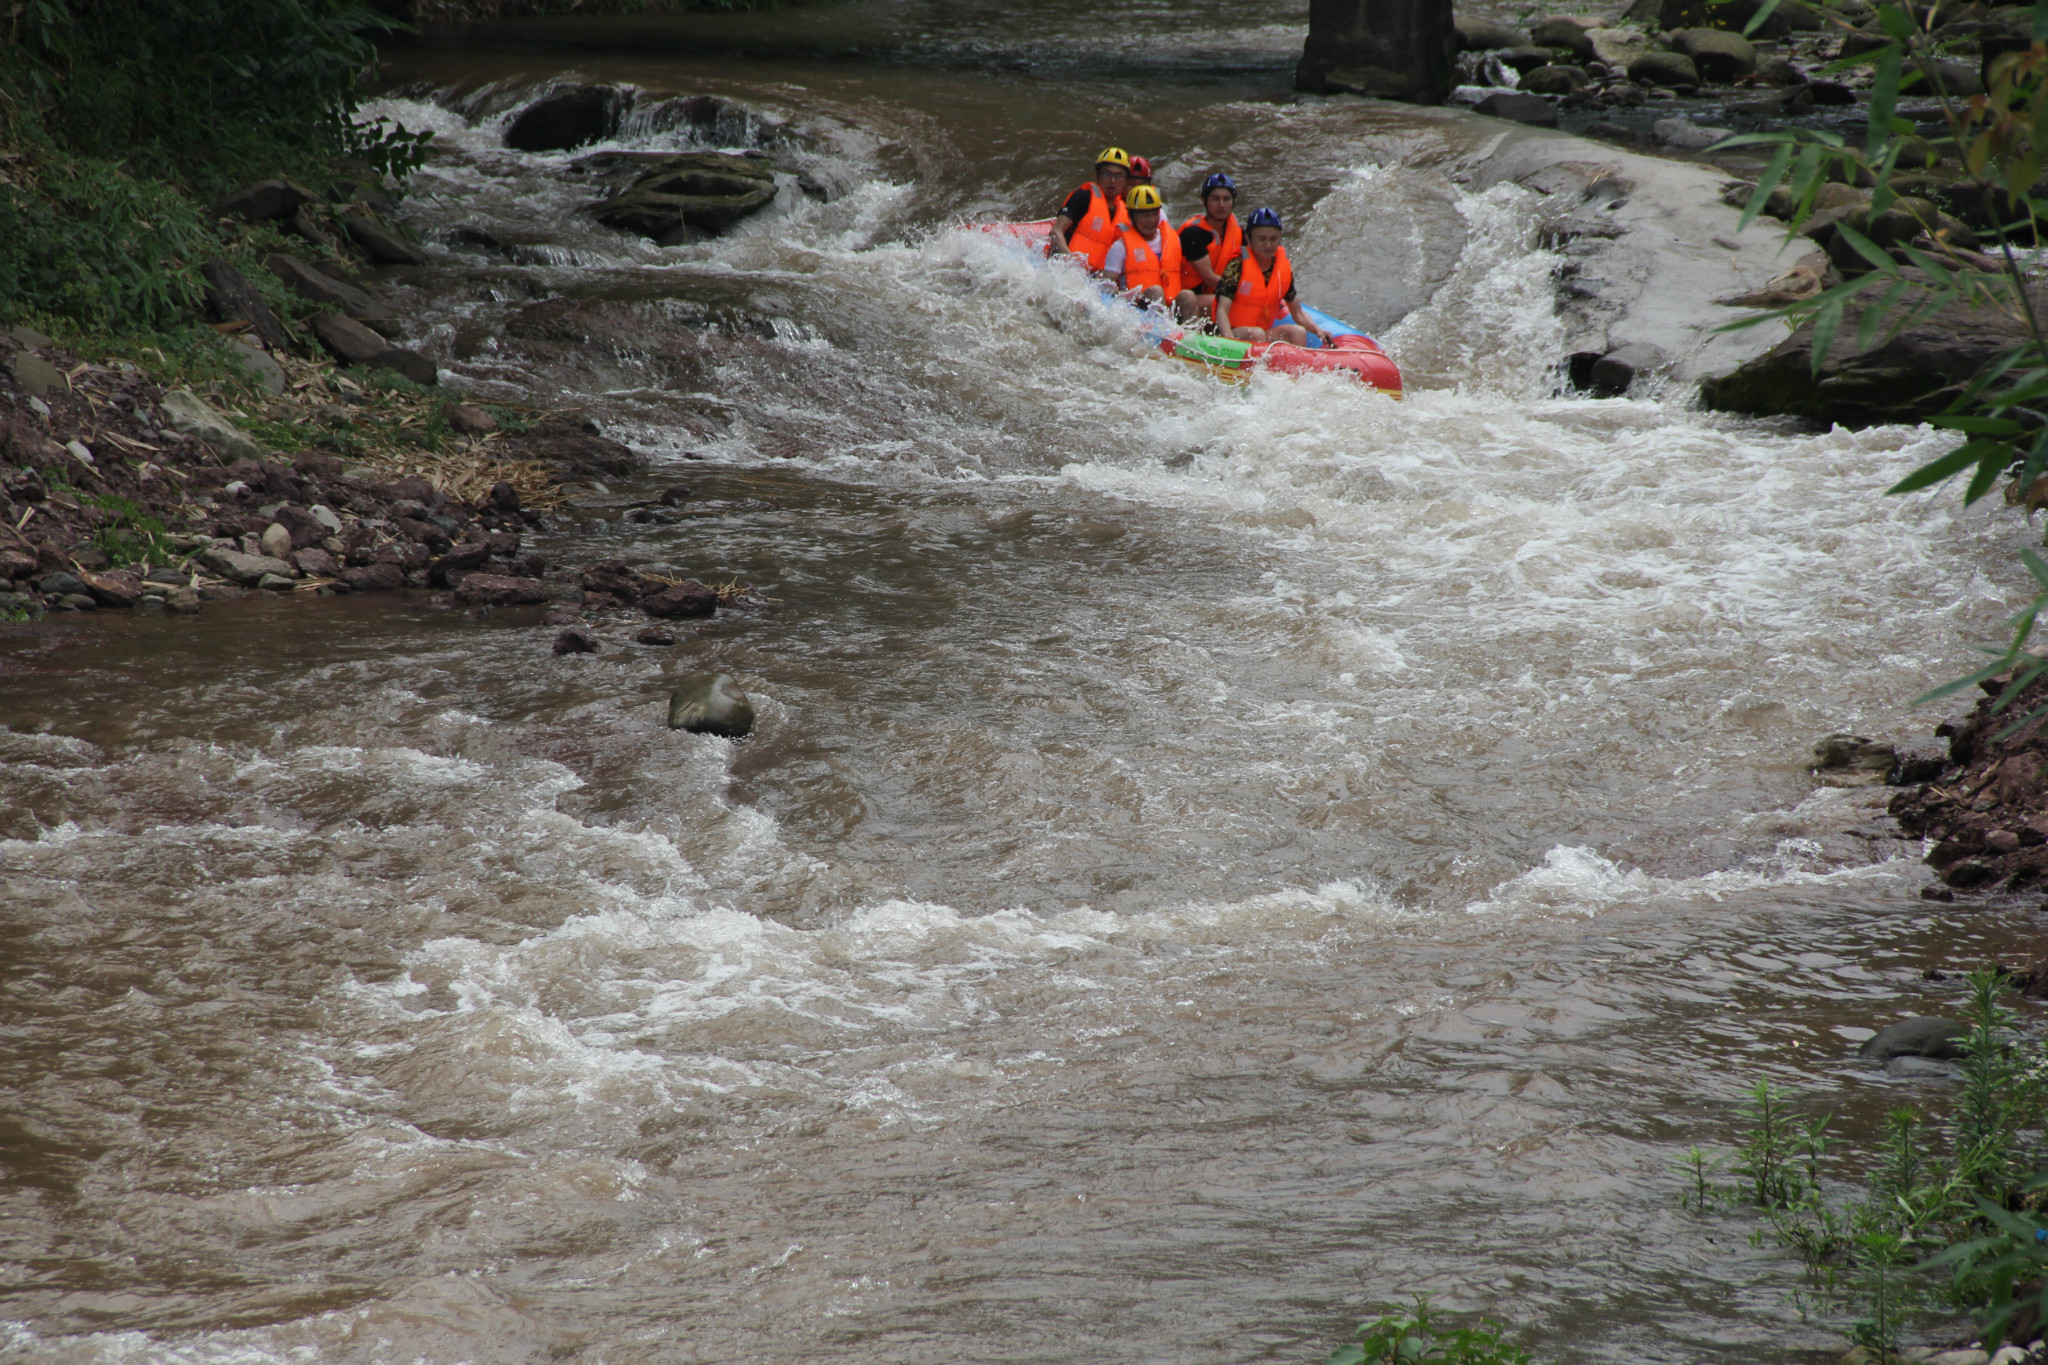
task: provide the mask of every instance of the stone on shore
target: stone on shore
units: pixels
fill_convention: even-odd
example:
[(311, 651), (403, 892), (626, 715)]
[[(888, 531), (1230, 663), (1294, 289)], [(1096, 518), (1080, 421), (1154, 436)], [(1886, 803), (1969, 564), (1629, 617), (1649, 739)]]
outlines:
[(1652, 136), (1661, 144), (1678, 150), (1697, 152), (1702, 151), (1733, 135), (1734, 129), (1701, 126), (1683, 118), (1669, 118), (1656, 121), (1652, 126)]
[(398, 323), (388, 306), (365, 291), (329, 275), (286, 253), (273, 253), (265, 258), (265, 267), (295, 293), (314, 302), (339, 310), (350, 318), (386, 335), (397, 335)]
[(235, 426), (191, 391), (181, 389), (167, 392), (158, 403), (171, 429), (209, 444), (222, 454), (238, 459), (262, 460), (265, 453), (255, 440)]
[(1701, 78), (1714, 83), (1731, 83), (1752, 72), (1757, 64), (1754, 46), (1739, 34), (1711, 28), (1690, 28), (1675, 32), (1670, 40), (1673, 50), (1690, 58)]
[(344, 209), (339, 216), (344, 231), (370, 261), (381, 264), (400, 265), (424, 265), (427, 259), (423, 251), (390, 226), (362, 208)]
[(1616, 71), (1625, 71), (1631, 62), (1653, 50), (1655, 45), (1649, 36), (1634, 28), (1598, 28), (1589, 31), (1587, 35), (1595, 58)]
[(259, 545), (265, 555), (280, 561), (289, 561), (293, 548), (292, 535), (283, 525), (274, 522), (264, 530), (259, 538)]
[(1589, 35), (1590, 29), (1601, 26), (1598, 21), (1578, 16), (1557, 16), (1542, 20), (1533, 26), (1531, 35), (1534, 46), (1560, 48), (1583, 58), (1594, 56), (1594, 47)]
[(16, 382), (32, 399), (43, 399), (53, 392), (69, 388), (64, 376), (58, 368), (31, 351), (25, 349), (15, 353), (9, 360), (9, 370)]
[(172, 587), (164, 594), (164, 602), (168, 611), (177, 614), (197, 614), (201, 609), (201, 600), (197, 592), (189, 587)]
[(1862, 736), (1844, 733), (1829, 734), (1812, 746), (1814, 765), (1819, 770), (1858, 770), (1879, 773), (1889, 773), (1897, 762), (1895, 747), (1888, 742), (1874, 741)]
[(201, 262), (200, 271), (206, 282), (205, 298), (209, 309), (220, 322), (241, 322), (247, 324), (251, 333), (269, 347), (283, 349), (290, 344), (283, 325), (244, 275), (232, 265), (217, 257)]
[(265, 575), (277, 575), (290, 579), (294, 572), (290, 563), (282, 558), (265, 555), (247, 554), (223, 545), (212, 545), (198, 554), (197, 560), (201, 567), (211, 573), (244, 586), (256, 586)]
[(260, 222), (289, 216), (316, 197), (312, 192), (290, 181), (278, 180), (263, 180), (251, 184), (219, 201), (214, 207), (215, 214), (222, 217), (237, 218), (247, 222)]
[(116, 571), (104, 573), (87, 572), (81, 575), (86, 591), (99, 605), (114, 608), (132, 608), (142, 597), (142, 582), (132, 573)]
[(363, 566), (344, 569), (339, 579), (351, 590), (361, 592), (394, 591), (405, 587), (405, 572), (400, 565), (386, 561)]
[(1782, 57), (1773, 55), (1758, 59), (1752, 75), (1759, 84), (1790, 87), (1807, 85), (1808, 81), (1806, 74), (1792, 62)]
[(1698, 71), (1691, 58), (1680, 53), (1672, 52), (1651, 52), (1631, 62), (1627, 69), (1627, 76), (1633, 81), (1667, 87), (1696, 86), (1701, 83)]
[(613, 136), (618, 132), (627, 102), (624, 92), (613, 86), (587, 85), (556, 92), (545, 97), (520, 112), (505, 131), (506, 146), (528, 152), (565, 151)]
[(312, 328), (316, 336), (335, 359), (348, 366), (389, 369), (422, 386), (432, 386), (438, 382), (438, 371), (433, 362), (416, 351), (391, 346), (385, 338), (355, 320), (336, 313), (323, 313), (313, 319)]
[(1964, 1059), (1968, 1055), (1963, 1042), (1969, 1034), (1968, 1026), (1942, 1017), (1922, 1016), (1895, 1022), (1884, 1027), (1859, 1047), (1858, 1056), (1883, 1063), (1897, 1056), (1919, 1056), (1951, 1061)]
[(1523, 75), (1520, 88), (1530, 94), (1550, 96), (1566, 96), (1592, 83), (1591, 78), (1582, 68), (1568, 65), (1548, 65)]
[(672, 694), (668, 716), (669, 728), (732, 738), (742, 738), (752, 730), (755, 717), (751, 702), (729, 673), (691, 675), (683, 679)]
[(441, 416), (459, 434), (478, 437), (499, 431), (499, 422), (487, 412), (472, 405), (451, 400), (442, 405)]
[[(1763, 0), (1636, 0), (1624, 13), (1623, 18), (1662, 32), (1707, 26), (1741, 34), (1762, 6)], [(1782, 0), (1758, 29), (1755, 36), (1775, 40), (1794, 32), (1817, 32), (1825, 26), (1822, 13), (1798, 0)]]
[(1453, 15), (1453, 28), (1461, 51), (1495, 51), (1527, 45), (1531, 42), (1528, 35), (1507, 26), (1484, 19)]
[(1490, 95), (1475, 106), (1475, 113), (1505, 119), (1532, 126), (1556, 128), (1559, 120), (1556, 106), (1538, 95), (1502, 92)]

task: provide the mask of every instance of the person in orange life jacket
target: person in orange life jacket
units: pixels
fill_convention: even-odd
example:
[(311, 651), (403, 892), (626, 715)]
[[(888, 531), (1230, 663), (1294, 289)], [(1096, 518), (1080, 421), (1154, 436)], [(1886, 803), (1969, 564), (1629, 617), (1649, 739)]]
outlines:
[(1183, 259), (1181, 287), (1192, 292), (1201, 311), (1214, 316), (1217, 290), (1224, 265), (1242, 254), (1243, 232), (1234, 214), (1235, 184), (1230, 176), (1219, 171), (1208, 176), (1202, 186), (1203, 213), (1190, 217), (1177, 229)]
[(1194, 293), (1179, 287), (1182, 274), (1181, 250), (1177, 236), (1161, 227), (1162, 202), (1157, 190), (1148, 184), (1132, 188), (1126, 195), (1129, 223), (1108, 251), (1101, 270), (1139, 304), (1170, 303), (1183, 322), (1197, 315)]
[(1076, 189), (1067, 198), (1053, 223), (1048, 253), (1055, 256), (1069, 252), (1084, 259), (1091, 270), (1101, 270), (1106, 253), (1129, 221), (1123, 199), (1129, 176), (1131, 158), (1122, 148), (1107, 147), (1097, 156), (1095, 180)]
[[(1218, 319), (1225, 336), (1252, 342), (1282, 341), (1305, 346), (1311, 333), (1328, 345), (1330, 335), (1308, 318), (1298, 302), (1290, 263), (1280, 241), (1283, 229), (1279, 214), (1268, 207), (1254, 211), (1245, 221), (1246, 248), (1236, 260), (1227, 263), (1218, 285)], [(1293, 322), (1280, 323), (1281, 317), (1293, 318)]]

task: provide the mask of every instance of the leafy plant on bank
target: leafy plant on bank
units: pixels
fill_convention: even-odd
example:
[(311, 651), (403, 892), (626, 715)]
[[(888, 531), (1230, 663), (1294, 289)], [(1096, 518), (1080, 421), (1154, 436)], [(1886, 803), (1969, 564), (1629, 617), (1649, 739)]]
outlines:
[(197, 266), (208, 256), (250, 255), (255, 244), (223, 236), (208, 207), (223, 190), (255, 178), (285, 176), (330, 184), (339, 159), (352, 158), (357, 177), (409, 173), (424, 157), (427, 137), (391, 124), (361, 124), (361, 77), (375, 66), (371, 34), (397, 25), (356, 0), (17, 0), (0, 13), (0, 319), (70, 320), (92, 330), (172, 331), (190, 319), (204, 293)]
[(1391, 1311), (1357, 1328), (1355, 1341), (1331, 1353), (1324, 1365), (1528, 1365), (1531, 1354), (1507, 1341), (1501, 1327), (1482, 1318), (1472, 1327), (1448, 1328), (1438, 1326), (1427, 1296), (1416, 1296), (1411, 1312)]
[[(1908, 209), (1925, 231), (1885, 246), (1845, 222), (1833, 226), (1862, 269), (1852, 277), (1809, 298), (1737, 322), (1739, 328), (1775, 319), (1812, 326), (1811, 357), (1816, 375), (1846, 330), (1862, 348), (1952, 307), (1995, 310), (2016, 322), (2024, 338), (1964, 386), (1933, 424), (1958, 432), (1961, 443), (1887, 490), (1901, 495), (1966, 477), (1962, 501), (1974, 504), (2010, 473), (2013, 499), (2033, 508), (2048, 499), (2048, 432), (2048, 340), (2040, 300), (2027, 282), (2034, 249), (2048, 242), (2041, 229), (2048, 196), (2042, 173), (2048, 158), (2048, 0), (2033, 6), (2030, 49), (1998, 55), (1989, 65), (1987, 92), (1964, 100), (1949, 93), (1941, 80), (1931, 33), (1938, 7), (1922, 9), (1928, 29), (1915, 24), (1914, 10), (1893, 2), (1879, 5), (1876, 16), (1890, 43), (1830, 65), (1829, 73), (1869, 66), (1872, 71), (1867, 127), (1860, 145), (1831, 132), (1803, 128), (1733, 137), (1717, 145), (1770, 147), (1772, 154), (1741, 217), (1746, 228), (1778, 194), (1790, 202), (1787, 239), (1795, 238), (1813, 215), (1821, 187), (1833, 180), (1871, 187), (1866, 229), (1900, 204), (1894, 174), (1935, 152), (1956, 155), (1966, 176), (1956, 187), (1989, 223), (1990, 254), (1960, 248), (1912, 205)], [(2003, 711), (2048, 665), (2024, 650), (2039, 615), (2048, 605), (2048, 564), (2030, 550), (2021, 555), (2039, 592), (2007, 622), (2008, 643), (1981, 648), (1990, 663), (1919, 698), (1927, 702), (2016, 669), (1993, 706)], [(1928, 142), (1896, 110), (1903, 94), (1932, 94), (1939, 102), (1945, 134)], [(1747, 27), (1752, 32), (1768, 18), (1778, 0), (1767, 0)]]
[[(2039, 1127), (2048, 1116), (2048, 1052), (2011, 1041), (2016, 1016), (2002, 1003), (2003, 977), (1988, 970), (1970, 975), (1971, 1000), (1960, 1088), (1948, 1117), (1938, 1120), (1909, 1105), (1888, 1113), (1876, 1152), (1844, 1156), (1842, 1141), (1827, 1135), (1832, 1116), (1801, 1119), (1783, 1092), (1760, 1080), (1741, 1111), (1748, 1126), (1729, 1163), (1739, 1182), (1715, 1182), (1709, 1174), (1715, 1162), (1696, 1147), (1680, 1167), (1689, 1177), (1684, 1202), (1702, 1209), (1714, 1198), (1759, 1209), (1766, 1221), (1754, 1240), (1774, 1239), (1801, 1255), (1820, 1300), (1850, 1314), (1851, 1338), (1880, 1356), (1895, 1351), (1902, 1322), (1913, 1312), (1935, 1307), (1983, 1312), (1985, 1330), (1995, 1332), (2010, 1315), (2015, 1282), (2024, 1284), (2030, 1257), (2048, 1269), (2048, 1244), (2019, 1243), (2012, 1212), (2048, 1181), (2027, 1175), (2041, 1160)], [(1847, 1160), (1861, 1166), (1860, 1185), (1827, 1174)]]

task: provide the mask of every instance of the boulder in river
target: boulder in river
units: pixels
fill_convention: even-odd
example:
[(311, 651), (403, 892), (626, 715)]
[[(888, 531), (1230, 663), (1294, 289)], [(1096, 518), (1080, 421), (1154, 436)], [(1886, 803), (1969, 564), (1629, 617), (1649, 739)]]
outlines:
[(1530, 39), (1526, 33), (1492, 21), (1460, 15), (1453, 15), (1453, 27), (1460, 51), (1495, 51), (1529, 45)]
[(734, 738), (745, 737), (751, 730), (755, 719), (753, 705), (730, 674), (693, 674), (683, 679), (672, 694), (667, 722), (670, 728)]
[(1683, 118), (1658, 119), (1652, 126), (1652, 134), (1658, 143), (1683, 151), (1700, 152), (1735, 134), (1733, 129), (1701, 126)]
[(1691, 58), (1677, 52), (1651, 52), (1630, 62), (1626, 75), (1633, 81), (1665, 87), (1696, 86), (1701, 82), (1698, 71)]
[(591, 631), (577, 627), (571, 627), (560, 632), (552, 644), (552, 652), (556, 655), (599, 653), (598, 641)]
[[(641, 170), (623, 191), (591, 207), (592, 215), (609, 227), (646, 236), (665, 246), (723, 232), (741, 219), (771, 203), (777, 192), (772, 164), (756, 158), (717, 152), (703, 152), (633, 158)], [(615, 154), (604, 158), (592, 158), (578, 165), (623, 159), (630, 154)]]
[(1968, 1055), (1963, 1042), (1969, 1034), (1968, 1027), (1957, 1021), (1939, 1017), (1923, 1016), (1899, 1021), (1886, 1026), (1860, 1046), (1859, 1057), (1884, 1063), (1897, 1056), (1931, 1057), (1942, 1060), (1960, 1060)]
[(1616, 71), (1625, 71), (1631, 62), (1653, 50), (1655, 45), (1649, 36), (1634, 28), (1598, 28), (1589, 31), (1587, 35), (1595, 58)]
[(1671, 40), (1672, 49), (1690, 58), (1702, 79), (1717, 83), (1731, 83), (1752, 72), (1756, 64), (1755, 48), (1741, 34), (1710, 28), (1690, 28), (1673, 33)]
[(1521, 78), (1521, 89), (1531, 94), (1546, 96), (1566, 96), (1592, 83), (1591, 78), (1582, 68), (1571, 65), (1552, 64), (1537, 68)]
[(566, 151), (613, 136), (619, 129), (627, 103), (627, 95), (615, 86), (587, 85), (554, 92), (520, 112), (505, 131), (506, 146), (528, 152)]
[(468, 573), (455, 590), (456, 599), (473, 605), (490, 606), (529, 605), (544, 603), (547, 599), (545, 586), (540, 580), (484, 573)]
[(1579, 16), (1557, 16), (1542, 20), (1533, 26), (1531, 33), (1533, 43), (1538, 46), (1564, 49), (1584, 59), (1594, 56), (1593, 45), (1588, 35), (1591, 29), (1600, 26), (1599, 21)]
[(674, 619), (702, 618), (714, 614), (718, 601), (716, 591), (695, 580), (687, 580), (642, 597), (640, 604), (645, 613), (659, 618)]
[[(1851, 306), (1817, 374), (1812, 365), (1813, 325), (1807, 322), (1772, 350), (1702, 385), (1702, 400), (1712, 409), (1755, 415), (1790, 414), (1851, 427), (1893, 423), (1912, 425), (1945, 410), (1965, 384), (2027, 336), (2024, 324), (1996, 310), (1951, 305), (1891, 336), (1881, 331), (1866, 348), (1856, 344), (1860, 308)], [(1890, 287), (1889, 279), (1874, 278), (1862, 296), (1875, 304)], [(1918, 302), (1917, 290), (1909, 290), (1901, 306), (1910, 308)]]
[(1559, 125), (1556, 105), (1538, 95), (1502, 92), (1489, 95), (1475, 106), (1475, 113), (1535, 126), (1554, 128)]
[[(1765, 0), (1636, 0), (1622, 15), (1626, 19), (1662, 31), (1710, 27), (1742, 34)], [(1794, 32), (1817, 32), (1825, 26), (1821, 12), (1797, 0), (1782, 0), (1758, 28), (1756, 36), (1776, 40)]]
[(406, 587), (405, 571), (399, 564), (387, 562), (376, 562), (365, 566), (346, 568), (341, 575), (341, 582), (354, 591), (366, 592), (377, 591), (394, 591)]

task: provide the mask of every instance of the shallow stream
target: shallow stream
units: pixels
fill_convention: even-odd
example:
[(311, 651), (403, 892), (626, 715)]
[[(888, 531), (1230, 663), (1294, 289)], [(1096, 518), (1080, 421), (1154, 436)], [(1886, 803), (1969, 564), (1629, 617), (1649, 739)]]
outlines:
[[(1838, 1339), (1797, 1311), (1797, 1263), (1679, 1205), (1678, 1156), (1729, 1140), (1741, 1091), (1767, 1075), (1861, 1132), (1913, 1089), (1853, 1063), (1854, 1041), (1891, 1017), (1954, 1007), (1956, 986), (1921, 978), (2032, 939), (2030, 910), (1929, 904), (1917, 851), (1886, 836), (1882, 791), (1816, 789), (1801, 760), (1832, 729), (1914, 740), (1939, 716), (1907, 707), (2003, 615), (2017, 518), (1879, 491), (1942, 447), (1928, 431), (1810, 434), (1693, 411), (1689, 397), (1555, 397), (1559, 332), (1538, 196), (1508, 185), (1475, 196), (1405, 154), (1400, 112), (1287, 92), (1306, 5), (1132, 5), (1105, 59), (1100, 6), (876, 3), (768, 15), (519, 25), (395, 52), (384, 110), (443, 134), (405, 209), (435, 264), (391, 286), (455, 379), (488, 396), (580, 407), (656, 461), (629, 484), (577, 493), (584, 528), (541, 545), (561, 565), (614, 556), (757, 585), (777, 601), (659, 651), (609, 628), (600, 656), (555, 658), (535, 617), (353, 599), (221, 605), (196, 618), (93, 620), (0, 641), (0, 1153), (0, 1356), (39, 1362), (1317, 1362), (1370, 1307), (1417, 1293), (1503, 1318), (1548, 1361), (1792, 1360)], [(1213, 165), (1289, 215), (1307, 298), (1378, 331), (1410, 379), (1400, 404), (1341, 380), (1221, 382), (1137, 348), (1075, 275), (1033, 267), (963, 219), (1045, 215), (1103, 141), (1152, 155), (1178, 212)], [(594, 226), (571, 160), (505, 151), (502, 124), (542, 83), (574, 74), (644, 91), (618, 147), (763, 147), (808, 183), (722, 241), (662, 250)], [(762, 716), (741, 744), (665, 730), (668, 679), (712, 665), (738, 674)], [(661, 115), (663, 97), (702, 93), (752, 110), (699, 129)], [(695, 491), (672, 523), (616, 515), (677, 481)]]

